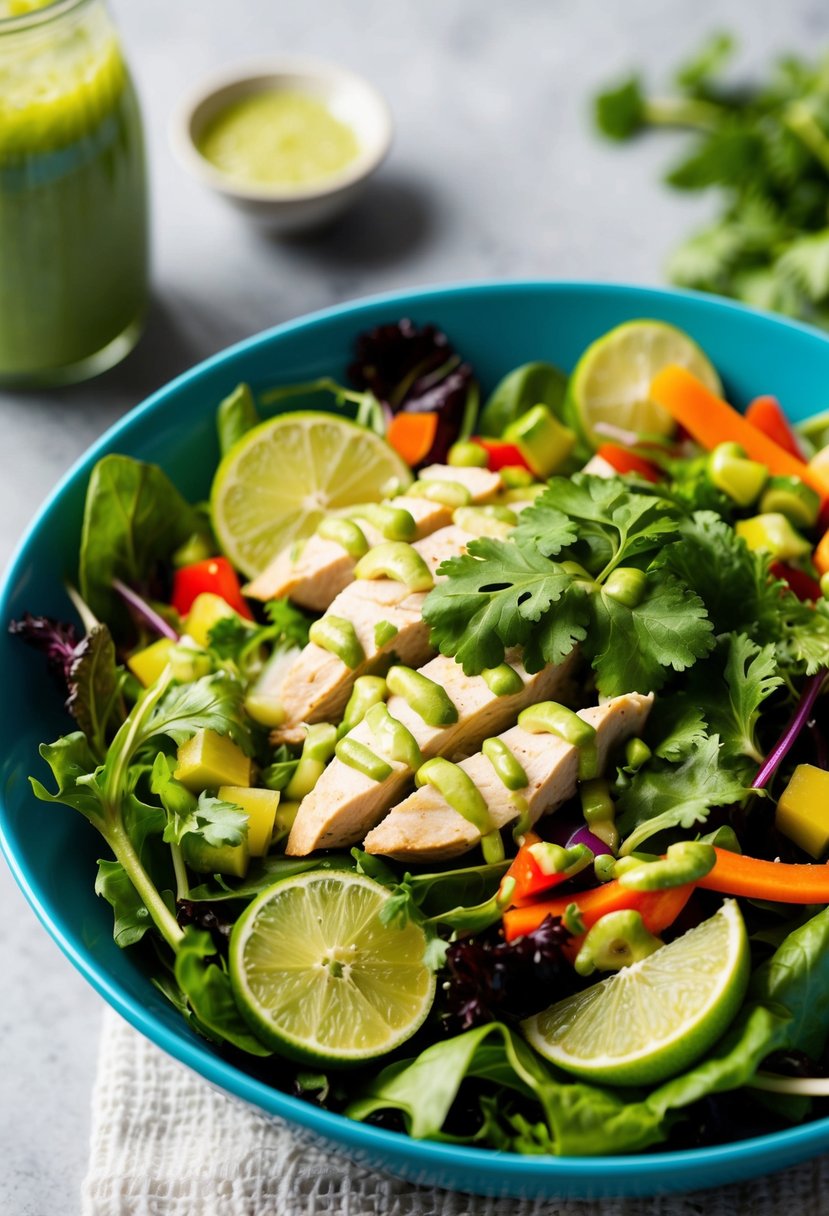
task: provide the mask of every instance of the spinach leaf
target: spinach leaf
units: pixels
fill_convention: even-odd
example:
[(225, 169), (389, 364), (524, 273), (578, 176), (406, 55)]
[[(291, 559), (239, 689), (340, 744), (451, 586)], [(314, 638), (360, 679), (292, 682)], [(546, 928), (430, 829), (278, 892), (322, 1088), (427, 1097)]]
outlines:
[(543, 362), (531, 362), (513, 369), (498, 383), (483, 406), (478, 423), (478, 430), (481, 435), (496, 438), (501, 437), (508, 425), (537, 404), (546, 405), (554, 413), (560, 415), (566, 392), (567, 376), (554, 365)]
[(119, 629), (127, 626), (129, 617), (123, 604), (111, 587), (116, 577), (129, 585), (142, 584), (152, 572), (155, 563), (170, 556), (175, 549), (201, 528), (198, 512), (185, 500), (160, 468), (125, 456), (112, 454), (99, 461), (92, 472), (87, 492), (81, 540), (79, 575), (81, 593), (96, 616)]
[(102, 859), (98, 861), (98, 873), (95, 884), (95, 892), (109, 903), (114, 911), (113, 937), (119, 947), (123, 948), (137, 943), (152, 926), (152, 921), (146, 906), (133, 885), (129, 876), (120, 862)]
[(209, 933), (192, 927), (186, 929), (176, 954), (175, 965), (175, 978), (192, 1011), (189, 1021), (199, 1031), (215, 1041), (225, 1041), (250, 1054), (263, 1057), (273, 1054), (250, 1031), (239, 1013), (233, 997), (229, 976), (223, 964), (215, 960), (215, 946)]
[(242, 382), (220, 403), (217, 410), (216, 421), (221, 457), (225, 455), (243, 435), (259, 423), (260, 419), (249, 384)]
[(452, 1139), (442, 1128), (464, 1078), (482, 1076), (529, 1097), (541, 1097), (549, 1078), (546, 1067), (525, 1042), (502, 1023), (492, 1022), (431, 1046), (413, 1060), (399, 1062), (388, 1066), (369, 1082), (362, 1095), (350, 1104), (345, 1112), (349, 1117), (360, 1120), (381, 1109), (397, 1109), (402, 1113), (410, 1135), (415, 1138)]

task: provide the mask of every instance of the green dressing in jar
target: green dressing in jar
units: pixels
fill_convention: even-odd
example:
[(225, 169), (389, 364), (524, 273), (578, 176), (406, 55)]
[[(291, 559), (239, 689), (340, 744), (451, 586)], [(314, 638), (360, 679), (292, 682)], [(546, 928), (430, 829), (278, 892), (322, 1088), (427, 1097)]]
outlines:
[(0, 5), (0, 105), (0, 382), (11, 384), (61, 383), (84, 378), (112, 365), (132, 347), (140, 331), (147, 302), (148, 257), (146, 184), (142, 130), (136, 96), (103, 0), (83, 0), (47, 6), (16, 0)]
[(342, 172), (359, 156), (360, 147), (353, 128), (337, 118), (323, 101), (307, 93), (271, 88), (250, 94), (226, 106), (206, 126), (197, 141), (198, 150), (213, 166), (235, 181), (255, 185), (301, 189), (320, 184)]

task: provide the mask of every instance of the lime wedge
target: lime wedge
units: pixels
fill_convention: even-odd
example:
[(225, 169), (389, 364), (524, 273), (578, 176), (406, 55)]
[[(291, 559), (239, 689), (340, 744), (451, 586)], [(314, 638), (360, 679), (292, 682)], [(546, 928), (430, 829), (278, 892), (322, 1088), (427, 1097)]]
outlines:
[(395, 480), (405, 487), (413, 480), (410, 469), (379, 435), (350, 421), (325, 412), (300, 412), (282, 413), (247, 432), (226, 454), (215, 475), (210, 498), (214, 530), (225, 554), (249, 579), (258, 575), (285, 546), (312, 533), (325, 515), (336, 509), (380, 499), (389, 482)]
[(704, 1054), (724, 1032), (741, 1005), (749, 979), (749, 951), (745, 927), (737, 903), (731, 899), (710, 919), (641, 960), (522, 1023), (526, 1038), (540, 1054), (570, 1074), (609, 1085), (649, 1085), (679, 1073)]
[(649, 387), (654, 376), (668, 364), (677, 364), (686, 368), (718, 395), (723, 391), (717, 372), (697, 344), (681, 330), (662, 322), (651, 320), (638, 320), (619, 325), (591, 344), (580, 358), (572, 374), (568, 388), (566, 412), (571, 422), (587, 441), (595, 447), (613, 437), (596, 430), (597, 424), (605, 423), (641, 435), (670, 436), (674, 429), (674, 422), (668, 413), (649, 399)]
[(426, 938), (422, 928), (411, 922), (402, 927), (382, 924), (379, 914), (391, 895), (383, 886), (353, 872), (315, 871), (277, 882), (254, 900), (237, 921), (230, 940), (229, 971), (235, 997), (241, 1013), (261, 1040), (289, 1057), (334, 1066), (367, 1060), (388, 1053), (415, 1033), (428, 1014), (434, 999), (435, 977), (425, 963)]

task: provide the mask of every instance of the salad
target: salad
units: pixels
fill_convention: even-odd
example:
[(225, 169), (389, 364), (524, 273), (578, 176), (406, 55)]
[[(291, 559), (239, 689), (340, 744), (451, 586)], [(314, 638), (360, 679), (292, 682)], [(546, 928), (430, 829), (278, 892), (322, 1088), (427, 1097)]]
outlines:
[(633, 321), (597, 338), (569, 375), (541, 360), (513, 369), (484, 397), (472, 368), (439, 329), (400, 320), (356, 336), (348, 387), (329, 379), (255, 392), (242, 384), (217, 407), (220, 461), (208, 504), (189, 504), (159, 467), (106, 455), (90, 475), (77, 569), (66, 587), (74, 622), (27, 614), (8, 627), (47, 657), (74, 727), (39, 749), (44, 763), (30, 781), (37, 799), (77, 809), (105, 840), (94, 888), (113, 908), (115, 934), (192, 1028), (240, 1067), (310, 1102), (413, 1135), (529, 1154), (598, 1155), (729, 1141), (821, 1115), (829, 1097), (829, 750), (823, 697), (829, 653), (829, 417), (794, 429), (776, 400), (759, 396), (742, 415), (727, 403), (715, 368), (687, 334), (654, 320)]

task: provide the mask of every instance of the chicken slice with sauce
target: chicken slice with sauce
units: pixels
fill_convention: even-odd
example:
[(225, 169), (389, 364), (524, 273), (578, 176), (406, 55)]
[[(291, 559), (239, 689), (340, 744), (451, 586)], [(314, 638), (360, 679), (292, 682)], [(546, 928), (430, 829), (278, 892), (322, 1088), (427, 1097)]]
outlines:
[[(528, 779), (526, 787), (513, 794), (501, 780), (489, 760), (481, 751), (460, 762), (460, 767), (471, 779), (485, 799), (493, 827), (499, 829), (517, 820), (525, 807), (530, 823), (563, 804), (577, 792), (579, 749), (556, 735), (532, 733), (517, 725), (499, 736), (522, 767)], [(460, 856), (480, 843), (482, 833), (466, 818), (450, 806), (437, 789), (425, 784), (400, 803), (367, 835), (363, 847), (368, 852), (407, 862), (433, 862)], [(642, 731), (653, 703), (653, 694), (628, 693), (577, 714), (595, 729), (598, 771), (604, 770), (608, 755), (616, 745)]]
[[(392, 695), (387, 702), (388, 713), (411, 733), (424, 759), (439, 755), (455, 760), (476, 750), (487, 736), (501, 731), (525, 707), (543, 699), (569, 699), (567, 690), (576, 661), (575, 651), (559, 664), (549, 665), (537, 674), (527, 674), (514, 654), (507, 657), (523, 686), (513, 694), (498, 696), (482, 676), (467, 677), (455, 660), (440, 655), (422, 667), (420, 673), (442, 688), (457, 709), (457, 721), (448, 725), (430, 726), (402, 695)], [(411, 767), (386, 755), (366, 720), (352, 729), (346, 737), (367, 748), (387, 762), (392, 772), (380, 782), (335, 757), (325, 770), (311, 793), (301, 803), (286, 848), (287, 855), (304, 856), (317, 849), (341, 847), (359, 842), (394, 803), (414, 776)]]
[[(296, 551), (293, 545), (280, 552), (264, 571), (246, 586), (245, 595), (262, 600), (289, 597), (300, 606), (316, 612), (325, 611), (340, 592), (353, 581), (356, 560), (336, 541), (314, 534)], [(502, 486), (500, 476), (485, 469), (434, 465), (422, 470), (418, 480), (446, 482), (461, 486), (469, 495), (470, 504), (487, 504)], [(408, 511), (414, 521), (416, 535), (411, 539), (422, 539), (452, 523), (453, 506), (404, 494), (382, 505)], [(387, 537), (368, 520), (357, 519), (358, 524), (370, 547), (381, 544)]]
[[(338, 656), (310, 641), (285, 674), (279, 697), (285, 713), (285, 722), (270, 736), (274, 742), (297, 742), (303, 738), (303, 723), (340, 720), (356, 677), (377, 669), (379, 660), (393, 652), (401, 664), (418, 668), (434, 654), (429, 642), (429, 627), (421, 615), (427, 592), (412, 592), (402, 581), (383, 579), (356, 579), (338, 595), (329, 608), (327, 616), (350, 622), (365, 657), (352, 668)], [(463, 552), (473, 534), (452, 523), (410, 546), (425, 563), (433, 577), (444, 560)]]

